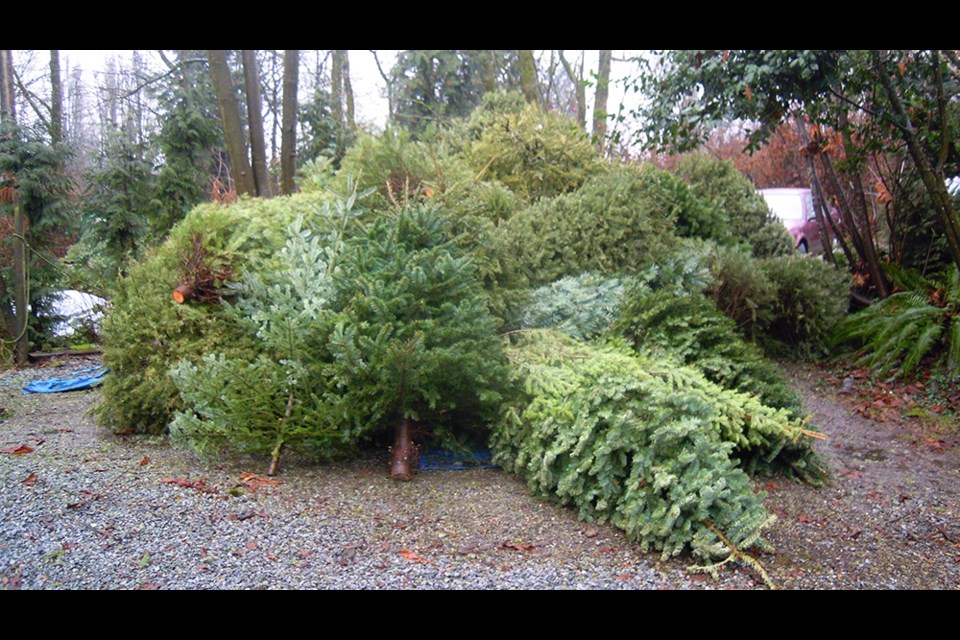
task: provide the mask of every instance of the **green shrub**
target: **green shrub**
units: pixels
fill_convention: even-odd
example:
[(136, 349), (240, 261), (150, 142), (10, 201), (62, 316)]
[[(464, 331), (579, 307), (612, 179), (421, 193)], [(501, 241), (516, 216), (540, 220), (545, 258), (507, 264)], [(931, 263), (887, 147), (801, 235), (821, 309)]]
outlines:
[(688, 201), (673, 202), (674, 190), (662, 188), (664, 172), (648, 166), (623, 166), (612, 169), (609, 174), (592, 178), (574, 193), (543, 200), (516, 213), (499, 227), (495, 245), (501, 256), (508, 278), (516, 287), (544, 285), (566, 276), (574, 276), (587, 271), (603, 274), (631, 273), (650, 265), (673, 252), (680, 244), (674, 232), (677, 220), (684, 212), (683, 205)]
[(694, 153), (682, 157), (674, 171), (689, 184), (692, 192), (711, 213), (722, 220), (727, 235), (713, 237), (723, 244), (736, 243), (747, 243), (755, 257), (765, 258), (791, 254), (793, 250), (792, 238), (781, 223), (773, 216), (769, 208), (752, 183), (736, 169), (731, 161), (717, 159), (703, 153)]
[(526, 98), (519, 91), (506, 91), (498, 90), (485, 93), (477, 107), (472, 111), (468, 117), (455, 119), (445, 126), (435, 127), (432, 123), (420, 139), (430, 140), (446, 149), (449, 153), (458, 154), (463, 152), (480, 137), (485, 130), (496, 125), (497, 121), (507, 116), (518, 116), (529, 106)]
[(170, 293), (191, 274), (184, 273), (186, 261), (195, 253), (195, 242), (199, 239), (203, 261), (218, 271), (232, 275), (228, 280), (239, 279), (247, 265), (255, 259), (269, 260), (285, 243), (285, 228), (300, 215), (318, 225), (323, 223), (326, 197), (315, 194), (299, 194), (294, 196), (264, 200), (243, 199), (231, 206), (208, 204), (198, 206), (173, 228), (167, 241), (142, 260), (131, 264), (127, 276), (120, 280), (103, 322), (104, 363), (113, 371), (103, 385), (103, 400), (96, 411), (101, 422), (118, 432), (163, 433), (174, 412), (185, 408), (168, 373), (170, 367), (184, 358), (196, 362), (206, 353), (223, 353), (230, 357), (247, 355), (252, 347), (248, 334), (215, 302), (191, 301), (183, 305), (174, 303)]
[(338, 191), (346, 191), (342, 185), (348, 176), (355, 180), (361, 192), (372, 188), (375, 194), (364, 203), (371, 209), (378, 210), (423, 202), (433, 194), (444, 191), (449, 185), (468, 180), (472, 174), (457, 157), (439, 155), (436, 149), (422, 142), (412, 141), (408, 132), (401, 128), (392, 127), (377, 135), (364, 134), (348, 149), (341, 163), (336, 182), (342, 184)]
[(848, 312), (851, 279), (849, 274), (840, 271), (822, 259), (796, 256), (765, 259), (759, 262), (760, 269), (772, 284), (774, 295), (771, 305), (771, 318), (766, 335), (781, 344), (764, 345), (774, 350), (786, 349), (791, 353), (814, 357), (825, 353), (828, 348), (831, 334), (835, 326)]
[(769, 222), (746, 238), (752, 250), (751, 254), (758, 258), (768, 258), (790, 256), (796, 252), (792, 235), (780, 221), (771, 217)]
[(690, 368), (677, 368), (672, 361), (640, 357), (616, 348), (584, 345), (549, 330), (517, 334), (518, 344), (508, 350), (513, 384), (525, 391), (521, 398), (506, 405), (490, 439), (497, 463), (525, 477), (532, 491), (577, 507), (580, 518), (614, 523), (645, 548), (652, 547), (667, 556), (688, 550), (707, 561), (730, 553), (715, 533), (719, 531), (736, 546), (746, 549), (757, 540), (767, 519), (760, 496), (753, 494), (747, 474), (734, 463), (731, 452), (764, 451), (766, 456), (776, 455), (782, 445), (802, 437), (798, 426), (785, 411), (768, 408), (753, 397), (718, 387)]
[[(661, 357), (678, 359), (682, 364), (696, 368), (709, 380), (725, 388), (756, 396), (767, 406), (787, 409), (794, 418), (801, 418), (801, 405), (797, 396), (754, 344), (746, 342), (736, 331), (733, 321), (718, 310), (712, 300), (700, 294), (668, 289), (653, 291), (639, 289), (628, 298), (611, 330), (613, 334), (622, 337), (638, 351), (649, 351)], [(802, 455), (810, 452), (804, 449), (796, 453)]]
[(480, 129), (479, 136), (465, 151), (465, 157), (480, 178), (498, 180), (519, 196), (529, 201), (571, 192), (580, 187), (585, 180), (603, 170), (603, 164), (586, 135), (567, 117), (551, 112), (542, 112), (534, 105), (528, 105), (522, 112), (496, 114), (488, 119), (478, 116)]
[(922, 359), (928, 356), (938, 356), (948, 375), (960, 374), (960, 276), (957, 267), (953, 265), (941, 279), (914, 279), (915, 288), (895, 294), (842, 320), (837, 326), (833, 338), (834, 345), (849, 342), (857, 345), (862, 353), (857, 362), (872, 367), (883, 377), (891, 373), (904, 378), (912, 376)]
[(607, 330), (617, 317), (626, 291), (626, 283), (622, 278), (603, 277), (588, 273), (564, 278), (531, 292), (530, 301), (521, 312), (518, 323), (521, 328), (551, 328), (576, 339), (583, 340), (595, 338)]
[(718, 309), (733, 321), (737, 331), (752, 341), (756, 341), (765, 334), (772, 319), (775, 290), (771, 281), (760, 268), (759, 263), (750, 253), (739, 247), (723, 247), (713, 245), (704, 247), (701, 254), (703, 263), (710, 272), (713, 279), (705, 292), (714, 301)]

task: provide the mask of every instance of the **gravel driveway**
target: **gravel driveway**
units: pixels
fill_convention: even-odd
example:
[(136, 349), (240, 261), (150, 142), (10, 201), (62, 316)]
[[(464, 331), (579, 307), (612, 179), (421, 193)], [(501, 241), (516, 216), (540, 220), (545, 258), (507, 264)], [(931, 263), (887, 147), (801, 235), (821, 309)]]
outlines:
[[(530, 496), (522, 480), (498, 470), (423, 471), (410, 484), (392, 482), (383, 457), (318, 467), (289, 461), (276, 485), (264, 481), (265, 461), (233, 460), (209, 466), (155, 438), (120, 438), (104, 433), (85, 412), (99, 400), (98, 391), (22, 396), (19, 390), (24, 381), (93, 366), (91, 359), (74, 359), (59, 369), (32, 369), (0, 375), (0, 403), (8, 412), (0, 427), (0, 520), (0, 589), (686, 589), (765, 588), (761, 579), (747, 567), (726, 564), (718, 580), (685, 570), (691, 562), (643, 552), (612, 527), (578, 522), (572, 511)], [(798, 589), (952, 589), (960, 586), (960, 449), (945, 441), (931, 443), (893, 424), (872, 422), (852, 412), (851, 401), (819, 390), (814, 369), (796, 368), (790, 376), (808, 399), (814, 421), (831, 439), (818, 444), (834, 475), (832, 484), (819, 490), (779, 478), (757, 480), (758, 488), (768, 493), (767, 507), (780, 517), (767, 534), (776, 551), (757, 556), (778, 587)]]

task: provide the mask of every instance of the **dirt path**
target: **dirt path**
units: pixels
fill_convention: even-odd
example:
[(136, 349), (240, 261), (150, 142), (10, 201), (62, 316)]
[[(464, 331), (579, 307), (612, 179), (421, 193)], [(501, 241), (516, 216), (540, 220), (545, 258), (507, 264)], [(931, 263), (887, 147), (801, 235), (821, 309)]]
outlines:
[(955, 427), (947, 439), (932, 438), (918, 431), (912, 423), (891, 417), (883, 423), (867, 419), (855, 412), (860, 400), (855, 396), (838, 395), (824, 384), (821, 370), (810, 367), (792, 367), (789, 374), (812, 416), (812, 420), (830, 439), (815, 445), (831, 470), (831, 484), (818, 490), (775, 480), (760, 484), (768, 493), (767, 506), (780, 518), (769, 536), (778, 551), (761, 559), (779, 585), (785, 588), (884, 589), (960, 589), (960, 451)]

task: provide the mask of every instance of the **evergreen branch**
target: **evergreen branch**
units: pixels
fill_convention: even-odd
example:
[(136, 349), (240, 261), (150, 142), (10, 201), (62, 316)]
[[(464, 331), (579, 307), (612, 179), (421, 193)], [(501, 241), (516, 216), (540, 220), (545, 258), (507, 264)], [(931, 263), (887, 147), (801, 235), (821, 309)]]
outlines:
[(755, 570), (761, 577), (763, 581), (770, 590), (777, 590), (777, 586), (772, 580), (760, 562), (756, 559), (742, 551), (738, 546), (734, 544), (709, 520), (705, 520), (701, 523), (717, 536), (730, 552), (730, 555), (725, 559), (717, 563), (705, 566), (698, 566), (688, 567), (688, 570), (701, 571), (705, 571), (710, 573), (716, 577), (716, 572), (718, 568), (733, 560), (737, 560), (747, 565)]

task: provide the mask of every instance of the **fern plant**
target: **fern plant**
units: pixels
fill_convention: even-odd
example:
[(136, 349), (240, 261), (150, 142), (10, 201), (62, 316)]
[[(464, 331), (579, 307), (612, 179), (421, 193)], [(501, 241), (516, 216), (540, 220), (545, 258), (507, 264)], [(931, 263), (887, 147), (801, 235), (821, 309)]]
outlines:
[(882, 376), (911, 377), (925, 356), (937, 356), (949, 374), (960, 373), (960, 273), (955, 265), (940, 279), (931, 280), (912, 277), (908, 281), (918, 288), (897, 293), (842, 320), (833, 334), (833, 344), (852, 343), (859, 347), (858, 363), (870, 366)]

